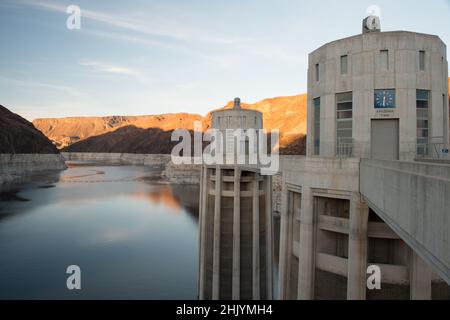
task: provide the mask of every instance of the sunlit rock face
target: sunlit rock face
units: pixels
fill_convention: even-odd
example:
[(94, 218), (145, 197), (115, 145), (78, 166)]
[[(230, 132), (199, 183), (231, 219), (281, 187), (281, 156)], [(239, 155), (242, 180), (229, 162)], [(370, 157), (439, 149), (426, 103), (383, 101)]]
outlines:
[[(133, 116), (84, 117), (37, 119), (32, 123), (47, 136), (60, 149), (66, 148), (66, 151), (74, 152), (78, 151), (87, 152), (99, 152), (160, 153), (163, 151), (161, 146), (157, 146), (158, 139), (162, 144), (164, 139), (168, 137), (170, 142), (170, 134), (174, 129), (182, 128), (193, 131), (194, 121), (202, 121), (203, 117), (195, 114), (178, 113), (176, 114)], [(89, 143), (79, 143), (91, 138)], [(144, 145), (150, 141), (152, 145)], [(75, 145), (71, 148), (67, 148), (73, 145)]]
[[(194, 130), (194, 121), (202, 121), (204, 131), (211, 126), (211, 112), (204, 116), (186, 113), (136, 116), (86, 117), (36, 119), (32, 123), (49, 138), (61, 150), (68, 152), (159, 153), (170, 153), (171, 148), (170, 139), (172, 131), (181, 128), (189, 130)], [(280, 129), (280, 144), (281, 152), (285, 154), (304, 154), (306, 127), (306, 94), (300, 95), (265, 99), (254, 104), (242, 103), (242, 108), (258, 111), (263, 114), (264, 129)], [(233, 108), (233, 102), (229, 102), (226, 106), (216, 110)]]

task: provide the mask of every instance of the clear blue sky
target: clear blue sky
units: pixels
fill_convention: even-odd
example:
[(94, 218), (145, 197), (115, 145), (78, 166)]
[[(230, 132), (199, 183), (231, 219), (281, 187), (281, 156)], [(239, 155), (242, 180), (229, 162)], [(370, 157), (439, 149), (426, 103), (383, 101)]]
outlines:
[[(292, 0), (130, 0), (126, 1), (104, 0), (93, 1), (19, 0), (0, 0), (0, 103), (31, 120), (40, 117), (155, 114), (181, 111), (204, 114), (239, 95), (246, 102), (254, 102), (269, 97), (300, 94), (306, 91), (307, 54), (328, 41), (361, 33), (361, 21), (367, 14), (367, 8), (374, 4), (381, 8), (382, 30), (405, 30), (436, 34), (450, 46), (450, 0), (411, 1), (319, 0), (310, 1)], [(66, 29), (66, 7), (71, 4), (79, 5), (82, 11), (81, 30)]]

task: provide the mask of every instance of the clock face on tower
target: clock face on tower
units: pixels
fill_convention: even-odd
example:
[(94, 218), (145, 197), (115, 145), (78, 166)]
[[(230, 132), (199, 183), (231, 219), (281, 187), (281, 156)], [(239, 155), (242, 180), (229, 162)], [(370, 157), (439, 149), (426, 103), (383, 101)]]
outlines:
[(383, 89), (379, 90), (375, 90), (375, 99), (374, 104), (375, 108), (379, 109), (382, 108), (395, 108), (395, 90), (391, 89)]

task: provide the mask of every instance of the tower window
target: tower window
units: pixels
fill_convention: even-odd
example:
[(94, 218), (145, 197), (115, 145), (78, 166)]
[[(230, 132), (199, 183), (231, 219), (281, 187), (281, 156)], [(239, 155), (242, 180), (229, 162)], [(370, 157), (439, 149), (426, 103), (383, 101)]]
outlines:
[(380, 64), (381, 70), (385, 71), (389, 70), (389, 51), (387, 50), (381, 50), (380, 53)]
[(425, 51), (419, 51), (419, 69), (420, 71), (424, 71), (425, 69), (425, 58), (426, 54)]
[(320, 80), (320, 69), (319, 64), (316, 64), (315, 67), (315, 73), (316, 81), (319, 82)]
[(313, 130), (314, 136), (314, 155), (319, 155), (320, 153), (320, 97), (313, 100), (314, 116), (314, 126)]
[(337, 103), (336, 108), (336, 135), (337, 139), (336, 148), (336, 154), (340, 156), (352, 156), (353, 152), (352, 124), (353, 115), (352, 100), (352, 92), (348, 92), (346, 93), (340, 93), (336, 95), (336, 99)]
[(346, 75), (348, 72), (348, 55), (342, 55), (340, 59), (340, 71), (341, 75)]
[(416, 104), (417, 126), (417, 155), (428, 155), (429, 126), (429, 90), (417, 90), (416, 95)]
[[(443, 94), (442, 97), (443, 116), (443, 128), (447, 128), (446, 127), (448, 128), (448, 119), (447, 120), (445, 116), (446, 114), (447, 108), (448, 108), (446, 96), (447, 95)], [(445, 129), (443, 131), (445, 135)], [(446, 116), (448, 117), (448, 115)]]

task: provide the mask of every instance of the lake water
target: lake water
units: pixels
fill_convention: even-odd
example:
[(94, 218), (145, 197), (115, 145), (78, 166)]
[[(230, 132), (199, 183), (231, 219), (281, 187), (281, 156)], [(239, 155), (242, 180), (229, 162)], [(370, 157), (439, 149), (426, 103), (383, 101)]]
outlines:
[[(69, 169), (55, 176), (34, 176), (31, 182), (0, 193), (0, 299), (197, 299), (198, 238), (198, 186), (160, 184), (155, 178), (155, 171), (145, 166), (121, 166), (81, 163), (71, 163)], [(68, 290), (66, 284), (67, 277), (66, 268), (70, 265), (78, 265), (81, 269), (81, 290)]]

